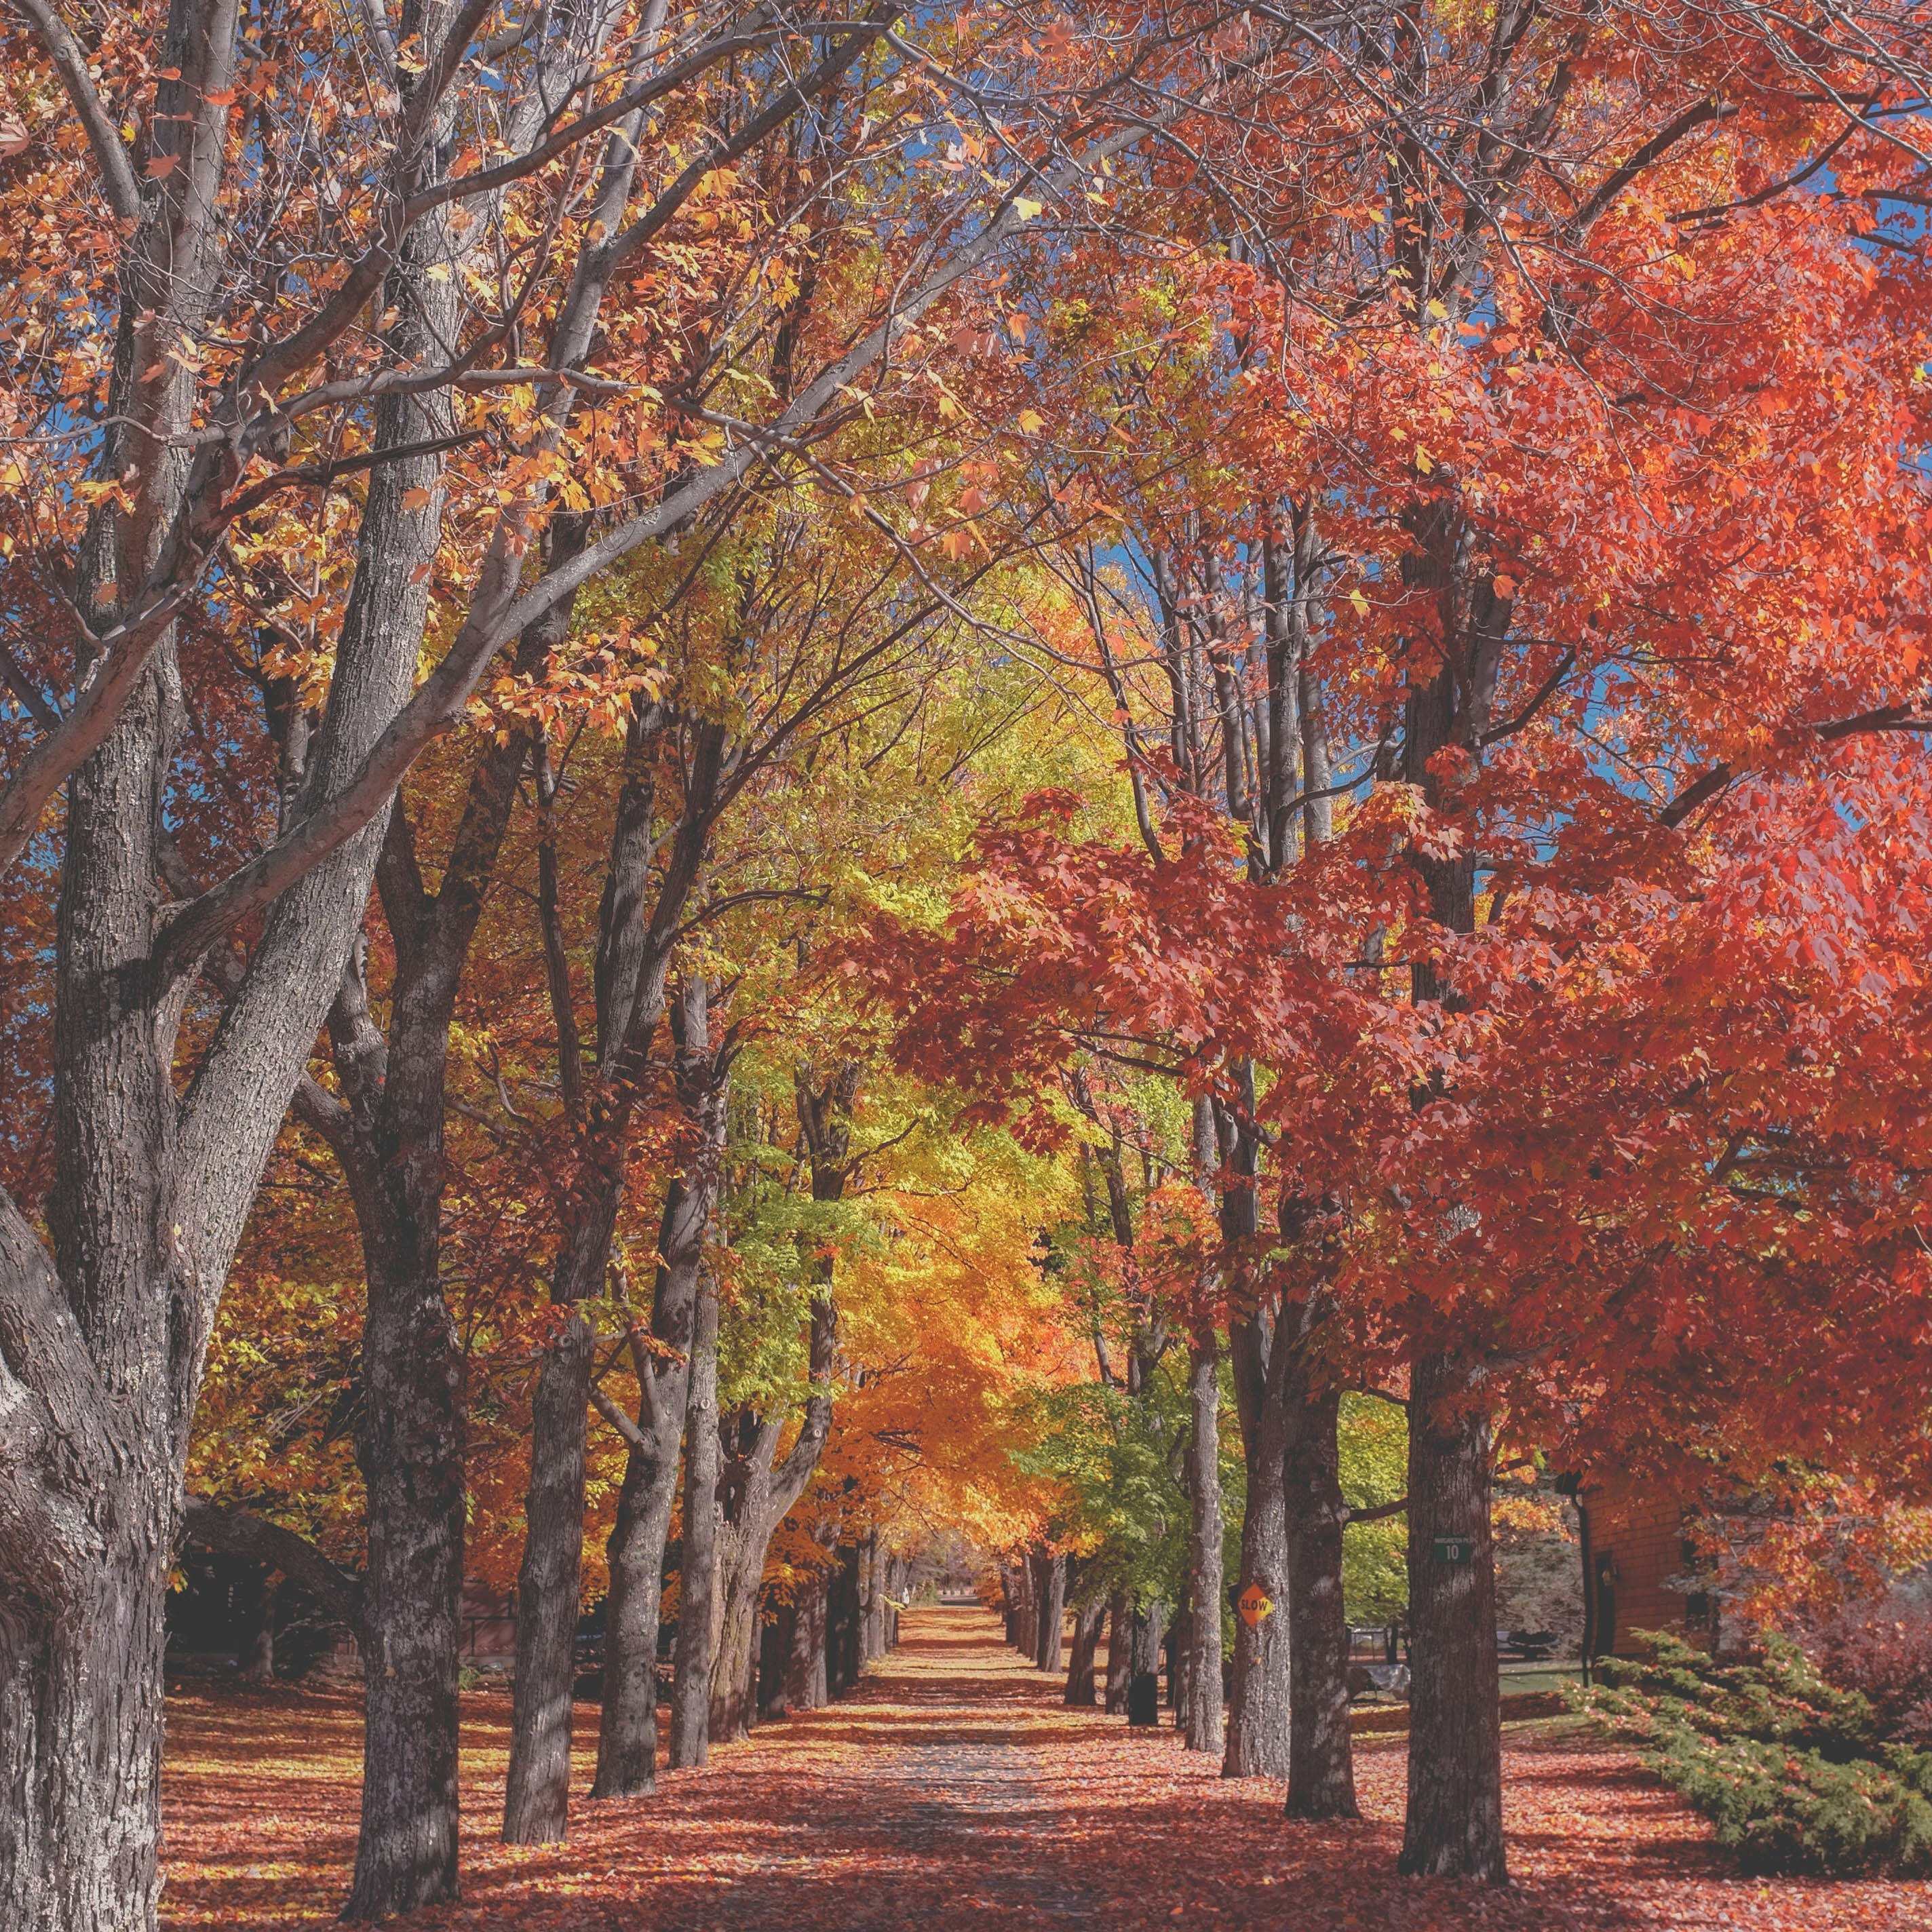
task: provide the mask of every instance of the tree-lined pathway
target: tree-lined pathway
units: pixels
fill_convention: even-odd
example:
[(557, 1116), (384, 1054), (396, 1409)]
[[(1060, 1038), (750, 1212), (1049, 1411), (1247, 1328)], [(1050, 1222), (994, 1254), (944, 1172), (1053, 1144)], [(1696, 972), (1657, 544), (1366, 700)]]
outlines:
[[(663, 1774), (654, 1798), (608, 1807), (576, 1798), (568, 1845), (514, 1850), (497, 1844), (509, 1700), (496, 1693), (466, 1699), (465, 1900), (412, 1918), (412, 1926), (530, 1928), (532, 1932), (898, 1932), (900, 1928), (1154, 1927), (1192, 1922), (1230, 1927), (1440, 1928), (1806, 1928), (1806, 1932), (1932, 1927), (1926, 1887), (1901, 1884), (1762, 1886), (1725, 1875), (1701, 1823), (1630, 1762), (1558, 1724), (1512, 1727), (1505, 1769), (1515, 1885), (1504, 1892), (1396, 1877), (1404, 1763), (1399, 1736), (1358, 1739), (1362, 1822), (1317, 1828), (1285, 1823), (1275, 1786), (1222, 1780), (1217, 1764), (1186, 1754), (1173, 1731), (1130, 1732), (1121, 1719), (1062, 1707), (1059, 1688), (1002, 1645), (997, 1622), (976, 1608), (909, 1612), (901, 1647), (836, 1707), (763, 1728), (701, 1770)], [(178, 1701), (172, 1727), (166, 1811), (171, 1875), (164, 1913), (173, 1924), (275, 1928), (332, 1921), (352, 1858), (360, 1719), (354, 1697), (274, 1691)], [(596, 1713), (579, 1708), (577, 1791), (589, 1787)]]

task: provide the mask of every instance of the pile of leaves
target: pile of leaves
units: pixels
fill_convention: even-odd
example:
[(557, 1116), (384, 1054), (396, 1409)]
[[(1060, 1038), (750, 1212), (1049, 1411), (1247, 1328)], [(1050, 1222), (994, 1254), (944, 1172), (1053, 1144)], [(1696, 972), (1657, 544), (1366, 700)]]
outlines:
[(1864, 1694), (1832, 1685), (1792, 1642), (1772, 1636), (1745, 1660), (1720, 1664), (1669, 1635), (1648, 1634), (1651, 1654), (1642, 1661), (1604, 1659), (1605, 1688), (1576, 1694), (1576, 1702), (1617, 1736), (1635, 1745), (1646, 1763), (1714, 1823), (1718, 1838), (1752, 1874), (1921, 1874), (1932, 1870), (1932, 1753), (1892, 1738), (1881, 1712)]

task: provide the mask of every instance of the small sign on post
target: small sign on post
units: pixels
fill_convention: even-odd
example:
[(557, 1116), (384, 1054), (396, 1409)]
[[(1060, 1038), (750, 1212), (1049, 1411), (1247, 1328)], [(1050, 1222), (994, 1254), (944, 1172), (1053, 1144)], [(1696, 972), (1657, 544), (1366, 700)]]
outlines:
[(1272, 1600), (1268, 1597), (1257, 1582), (1251, 1582), (1237, 1599), (1237, 1608), (1244, 1621), (1252, 1628), (1258, 1627), (1274, 1608)]
[(1432, 1540), (1432, 1554), (1434, 1562), (1446, 1564), (1464, 1564), (1472, 1561), (1474, 1549), (1473, 1537), (1436, 1537)]

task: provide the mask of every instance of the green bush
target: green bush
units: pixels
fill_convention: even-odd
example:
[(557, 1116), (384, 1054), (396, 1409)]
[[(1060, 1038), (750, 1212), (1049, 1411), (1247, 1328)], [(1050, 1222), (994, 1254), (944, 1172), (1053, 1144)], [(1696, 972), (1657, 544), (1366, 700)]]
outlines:
[(1770, 1638), (1760, 1655), (1722, 1666), (1668, 1635), (1648, 1634), (1653, 1654), (1645, 1662), (1604, 1660), (1604, 1688), (1574, 1694), (1574, 1702), (1616, 1736), (1636, 1745), (1644, 1760), (1714, 1823), (1719, 1839), (1751, 1874), (1920, 1874), (1932, 1870), (1932, 1753), (1888, 1740), (1872, 1703), (1860, 1694), (1833, 1688), (1790, 1642)]

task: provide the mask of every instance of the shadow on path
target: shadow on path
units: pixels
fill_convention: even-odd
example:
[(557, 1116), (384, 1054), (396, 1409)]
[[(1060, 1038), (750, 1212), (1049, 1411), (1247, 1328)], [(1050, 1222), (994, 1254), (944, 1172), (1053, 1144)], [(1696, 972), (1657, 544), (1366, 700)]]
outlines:
[[(1185, 1752), (1172, 1730), (1130, 1731), (1121, 1720), (1061, 1706), (1059, 1685), (1003, 1646), (996, 1620), (978, 1609), (940, 1607), (906, 1614), (903, 1645), (839, 1706), (762, 1728), (700, 1771), (663, 1774), (653, 1797), (610, 1805), (575, 1798), (568, 1845), (514, 1850), (498, 1844), (508, 1699), (466, 1700), (464, 1902), (417, 1916), (410, 1927), (484, 1926), (533, 1932), (889, 1932), (928, 1926), (959, 1932), (1018, 1927), (1358, 1928), (1418, 1932), (1618, 1932), (1639, 1926), (1684, 1932), (1906, 1932), (1932, 1927), (1922, 1887), (1783, 1884), (1772, 1890), (1728, 1876), (1700, 1822), (1624, 1756), (1562, 1732), (1511, 1732), (1505, 1765), (1514, 1884), (1502, 1890), (1396, 1877), (1406, 1759), (1400, 1736), (1358, 1739), (1361, 1821), (1313, 1828), (1286, 1821), (1278, 1786), (1220, 1779), (1218, 1764)], [(340, 1769), (351, 1713), (345, 1700), (290, 1704), (291, 1732), (244, 1771), (224, 1764), (249, 1720), (197, 1706), (182, 1767), (171, 1766), (170, 1918), (176, 1923), (277, 1929), (332, 1918), (343, 1896), (353, 1842), (356, 1785)], [(579, 1707), (576, 1790), (587, 1791), (595, 1749), (596, 1711)], [(278, 1834), (302, 1855), (264, 1864)], [(232, 1804), (244, 1778), (252, 1809), (238, 1826)]]

